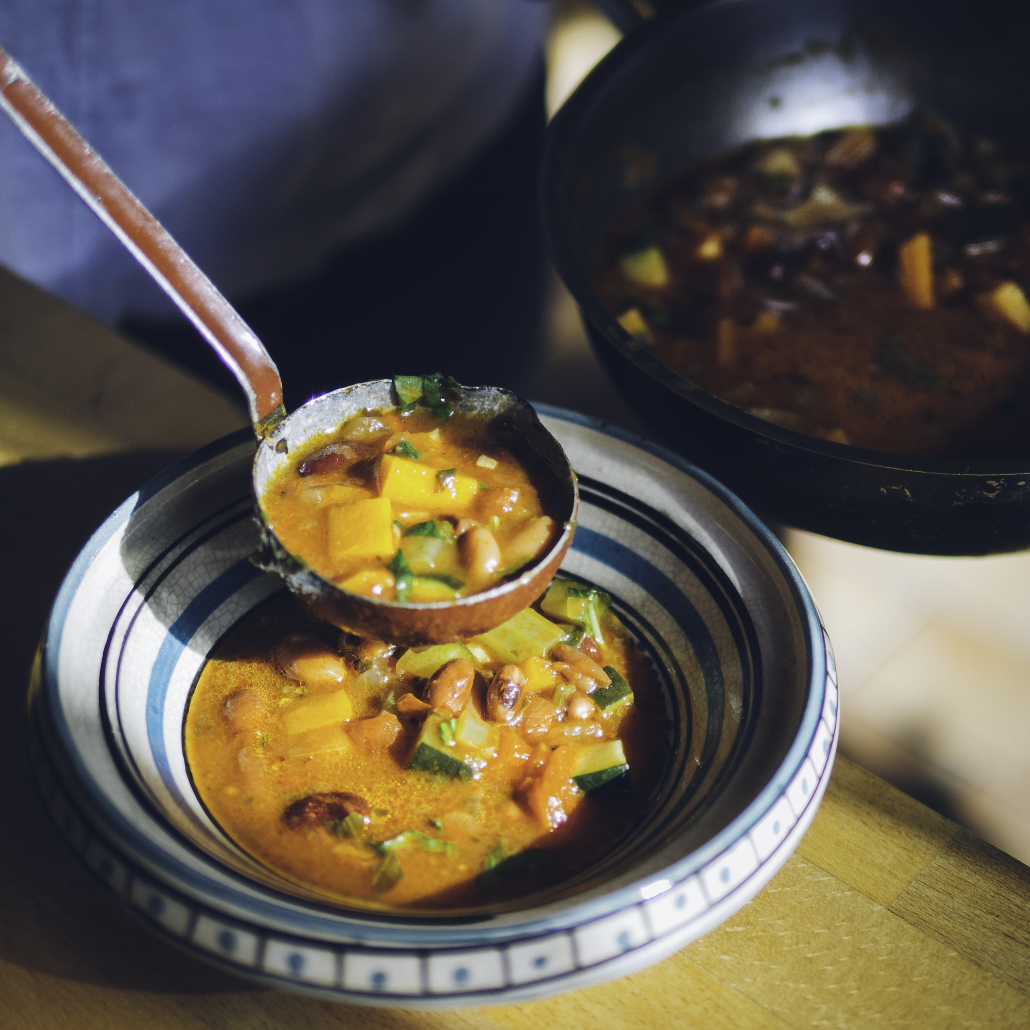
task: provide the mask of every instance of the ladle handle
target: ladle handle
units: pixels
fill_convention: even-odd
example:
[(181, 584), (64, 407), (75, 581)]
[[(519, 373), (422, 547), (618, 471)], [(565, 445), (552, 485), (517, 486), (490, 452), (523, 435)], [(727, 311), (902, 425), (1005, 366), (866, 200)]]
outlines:
[(284, 417), (281, 380), (277, 368), (258, 337), (170, 235), (25, 74), (24, 70), (0, 47), (0, 105), (39, 152), (44, 155), (109, 228), (115, 233), (185, 314), (233, 372), (245, 392), (255, 431), (260, 439)]

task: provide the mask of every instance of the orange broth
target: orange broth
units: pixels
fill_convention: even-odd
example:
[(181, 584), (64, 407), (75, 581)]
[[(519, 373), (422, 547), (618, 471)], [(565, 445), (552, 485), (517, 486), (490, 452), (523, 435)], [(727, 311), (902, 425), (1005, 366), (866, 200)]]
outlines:
[(545, 554), (561, 527), (547, 513), (529, 459), (520, 460), (489, 419), (455, 413), (438, 423), (430, 409), (419, 407), (407, 413), (392, 409), (362, 412), (332, 432), (310, 441), (268, 485), (261, 504), (277, 536), (291, 553), (302, 556), (316, 572), (346, 590), (387, 600), (422, 602), (445, 601), (486, 590)]
[[(466, 718), (488, 727), (493, 744), (478, 752), (469, 778), (409, 767), (431, 714), (409, 717), (397, 708), (423, 692), (424, 680), (397, 671), (407, 652), (346, 636), (311, 618), (291, 595), (278, 595), (247, 616), (214, 652), (201, 673), (186, 716), (185, 751), (196, 789), (213, 818), (244, 850), (291, 881), (324, 893), (338, 903), (432, 910), (475, 907), (509, 900), (561, 881), (590, 865), (625, 834), (658, 784), (666, 756), (663, 703), (634, 642), (610, 611), (601, 618), (600, 660), (627, 680), (634, 693), (588, 719), (572, 719), (566, 709), (570, 688), (553, 657), (530, 656), (519, 666), (530, 674), (514, 717), (506, 724), (491, 723), (486, 702), (488, 684), (504, 663), (477, 640), (469, 642), (476, 672)], [(629, 773), (586, 791), (572, 778), (579, 755), (612, 741), (621, 741)], [(349, 715), (310, 729), (297, 716), (338, 699), (350, 705)], [(358, 798), (366, 815), (331, 811), (312, 799)], [(283, 651), (294, 653), (303, 632), (311, 666), (284, 665)], [(368, 727), (400, 725), (392, 744), (369, 738)], [(406, 660), (421, 659), (428, 649), (416, 649)], [(557, 624), (559, 635), (574, 628)]]

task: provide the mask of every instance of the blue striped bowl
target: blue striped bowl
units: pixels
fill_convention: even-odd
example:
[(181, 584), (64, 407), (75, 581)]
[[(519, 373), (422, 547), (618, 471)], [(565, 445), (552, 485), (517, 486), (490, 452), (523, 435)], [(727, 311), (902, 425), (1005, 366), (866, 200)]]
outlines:
[(558, 409), (540, 407), (541, 418), (564, 446), (581, 480), (580, 523), (563, 571), (608, 590), (664, 690), (670, 759), (659, 791), (644, 807), (635, 830), (578, 878), (504, 909), (438, 918), (349, 910), (332, 906), (253, 861), (210, 820), (192, 786), (182, 747), (184, 715), (191, 689), (211, 648), (248, 610), (283, 587), (248, 561), (257, 543), (250, 484), (254, 439), (244, 432), (224, 438), (172, 467), (124, 503), (100, 528), (72, 566), (55, 601), (33, 675), (30, 709), (34, 764), (43, 796), (60, 830), (110, 892), (158, 933), (207, 961), (263, 982), (358, 1003), (431, 1008), (503, 1003), (534, 998), (626, 974), (661, 959), (717, 925), (749, 900), (785, 861), (810, 823), (828, 780), (837, 738), (837, 688), (829, 645), (808, 591), (778, 542), (731, 493), (672, 454), (620, 431)]

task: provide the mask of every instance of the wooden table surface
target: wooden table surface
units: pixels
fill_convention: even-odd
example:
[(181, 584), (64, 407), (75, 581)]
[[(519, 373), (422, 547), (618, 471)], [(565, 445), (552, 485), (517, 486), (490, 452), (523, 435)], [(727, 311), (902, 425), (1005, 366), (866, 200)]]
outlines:
[[(663, 963), (612, 983), (518, 1006), (436, 1012), (358, 1008), (265, 989), (215, 971), (152, 936), (113, 903), (91, 873), (74, 858), (43, 811), (29, 768), (25, 734), (24, 700), (30, 661), (53, 596), (70, 561), (100, 521), (147, 478), (189, 448), (244, 421), (235, 409), (48, 297), (0, 272), (0, 409), (3, 413), (0, 477), (6, 660), (0, 682), (0, 1029), (73, 1028), (274, 1028), (278, 1030), (329, 1028), (521, 1028), (773, 1027), (1030, 1027), (1030, 870), (844, 759), (838, 759), (823, 806), (793, 857), (751, 903), (720, 927)], [(124, 386), (145, 373), (150, 393), (144, 406)], [(89, 404), (77, 404), (75, 383), (93, 385)], [(65, 356), (60, 376), (47, 374), (48, 363)], [(171, 431), (158, 433), (153, 422), (168, 416)], [(82, 356), (85, 340), (104, 367)], [(35, 346), (35, 365), (23, 350)]]

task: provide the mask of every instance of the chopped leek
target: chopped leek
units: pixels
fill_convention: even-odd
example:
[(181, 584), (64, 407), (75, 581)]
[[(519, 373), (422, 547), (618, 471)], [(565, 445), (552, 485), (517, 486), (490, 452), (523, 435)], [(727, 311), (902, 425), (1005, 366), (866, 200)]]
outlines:
[(438, 853), (455, 854), (459, 851), (457, 846), (452, 842), (430, 837), (417, 830), (405, 830), (395, 837), (376, 845), (376, 851), (381, 855), (385, 855), (395, 852), (408, 845), (415, 845), (426, 851)]

